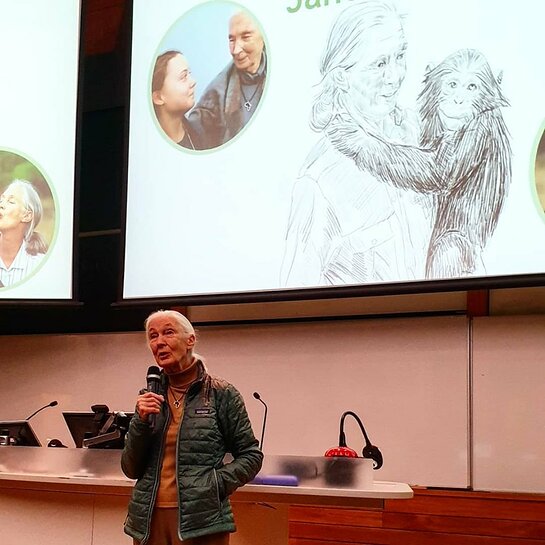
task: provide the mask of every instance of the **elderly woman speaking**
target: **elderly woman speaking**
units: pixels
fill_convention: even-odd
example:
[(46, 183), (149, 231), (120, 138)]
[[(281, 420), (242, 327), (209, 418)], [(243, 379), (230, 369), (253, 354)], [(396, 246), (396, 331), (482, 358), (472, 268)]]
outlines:
[[(229, 543), (229, 533), (235, 531), (234, 519), (228, 497), (236, 489), (254, 478), (261, 467), (263, 456), (252, 430), (243, 399), (234, 386), (219, 378), (209, 375), (200, 356), (193, 351), (196, 341), (194, 328), (186, 317), (174, 310), (153, 312), (145, 322), (148, 344), (157, 364), (161, 368), (160, 381), (162, 394), (145, 391), (138, 396), (135, 415), (131, 421), (121, 461), (123, 471), (129, 478), (138, 479), (134, 488), (124, 531), (133, 537), (135, 545), (173, 545), (177, 544), (222, 545)], [(226, 453), (232, 454), (232, 461), (224, 463)]]

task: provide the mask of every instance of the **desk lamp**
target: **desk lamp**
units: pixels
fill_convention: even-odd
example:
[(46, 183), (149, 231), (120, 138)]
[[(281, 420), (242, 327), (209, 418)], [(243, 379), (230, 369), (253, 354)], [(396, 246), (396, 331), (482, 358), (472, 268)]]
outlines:
[(379, 448), (371, 444), (364, 427), (359, 417), (353, 411), (347, 411), (342, 414), (340, 422), (339, 446), (328, 449), (323, 456), (328, 457), (340, 457), (357, 458), (358, 456), (357, 452), (351, 448), (347, 446), (344, 430), (344, 421), (346, 416), (350, 415), (357, 421), (364, 437), (365, 443), (362, 453), (363, 458), (373, 459), (373, 469), (378, 470), (383, 464), (383, 458)]

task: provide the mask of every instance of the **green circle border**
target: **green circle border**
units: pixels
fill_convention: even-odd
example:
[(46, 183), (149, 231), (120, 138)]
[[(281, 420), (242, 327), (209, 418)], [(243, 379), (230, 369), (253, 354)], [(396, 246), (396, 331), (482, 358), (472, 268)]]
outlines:
[(265, 80), (265, 84), (261, 98), (256, 110), (247, 123), (240, 132), (228, 141), (217, 147), (200, 150), (192, 150), (179, 145), (171, 140), (165, 133), (159, 123), (153, 107), (153, 103), (151, 99), (151, 85), (152, 81), (154, 64), (159, 52), (159, 46), (156, 47), (152, 63), (149, 69), (147, 90), (148, 88), (148, 96), (147, 101), (151, 116), (156, 127), (161, 136), (173, 147), (179, 151), (193, 155), (205, 155), (219, 151), (236, 142), (239, 138), (254, 121), (261, 109), (269, 89), (269, 84), (271, 67), (271, 63), (269, 42), (264, 30), (263, 26), (251, 10), (239, 3), (228, 0), (210, 0), (200, 3), (188, 9), (174, 21), (163, 35), (162, 41), (166, 35), (170, 33), (174, 26), (178, 24), (180, 20), (192, 11), (200, 8), (204, 5), (217, 3), (230, 4), (243, 10), (250, 12), (258, 24), (264, 41), (267, 54), (267, 74)]
[(9, 286), (0, 287), (0, 294), (2, 294), (9, 290), (20, 286), (26, 282), (42, 269), (44, 265), (49, 259), (57, 240), (58, 236), (60, 220), (60, 209), (58, 196), (49, 176), (41, 165), (27, 154), (16, 149), (0, 146), (0, 152), (8, 152), (23, 158), (34, 166), (40, 173), (49, 186), (55, 207), (55, 224), (51, 241), (51, 243), (46, 254), (39, 265), (28, 275), (18, 282)]
[(545, 142), (545, 118), (540, 126), (539, 131), (534, 141), (532, 156), (532, 160), (530, 163), (530, 174), (529, 179), (532, 181), (531, 186), (532, 198), (542, 220), (545, 222), (545, 203), (541, 202), (537, 191), (536, 172), (536, 165), (538, 148), (542, 140)]

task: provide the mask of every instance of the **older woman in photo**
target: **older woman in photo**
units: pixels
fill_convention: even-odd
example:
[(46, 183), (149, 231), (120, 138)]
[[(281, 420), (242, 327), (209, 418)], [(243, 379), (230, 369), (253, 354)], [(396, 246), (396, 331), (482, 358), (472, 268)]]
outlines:
[(222, 145), (229, 141), (242, 131), (257, 110), (263, 95), (267, 74), (267, 57), (264, 40), (258, 23), (252, 15), (244, 9), (230, 16), (228, 27), (228, 38), (229, 50), (232, 60), (213, 80), (207, 87), (194, 109), (189, 113), (189, 119), (200, 124), (205, 136), (206, 148), (211, 149)]
[(41, 220), (43, 213), (42, 203), (36, 190), (30, 182), (23, 180), (13, 180), (0, 196), (0, 287), (8, 287), (23, 280), (34, 270), (41, 261), (48, 249), (47, 244), (39, 233), (35, 230)]
[(188, 120), (186, 115), (195, 103), (195, 89), (196, 83), (191, 74), (187, 59), (179, 51), (169, 50), (157, 57), (154, 68), (152, 80), (152, 99), (154, 110), (161, 128), (170, 139), (184, 148), (196, 150), (201, 148), (200, 142), (201, 137), (195, 123)]
[(294, 186), (280, 283), (288, 287), (372, 283), (424, 276), (424, 253), (428, 243), (431, 226), (431, 204), (413, 187), (399, 188), (378, 179), (370, 172), (362, 171), (351, 158), (340, 152), (331, 141), (330, 127), (333, 120), (347, 116), (356, 123), (372, 124), (377, 132), (392, 141), (406, 144), (418, 142), (418, 125), (416, 115), (398, 105), (399, 93), (406, 74), (406, 53), (407, 47), (402, 18), (390, 0), (363, 0), (344, 9), (333, 24), (322, 56), (320, 69), (322, 77), (320, 90), (312, 108), (310, 126), (322, 136), (306, 158)]

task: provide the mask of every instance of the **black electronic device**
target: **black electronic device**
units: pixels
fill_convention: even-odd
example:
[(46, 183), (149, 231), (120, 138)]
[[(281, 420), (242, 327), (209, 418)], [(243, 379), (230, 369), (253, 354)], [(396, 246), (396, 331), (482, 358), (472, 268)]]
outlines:
[(4, 421), (0, 422), (0, 445), (5, 446), (34, 446), (39, 447), (41, 444), (34, 432), (30, 424), (27, 420), (18, 420), (16, 421)]
[(116, 411), (110, 412), (106, 405), (92, 405), (92, 412), (63, 412), (63, 416), (77, 448), (120, 449), (124, 447), (124, 437), (133, 414), (120, 411)]

